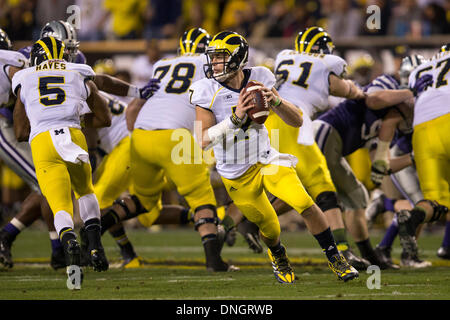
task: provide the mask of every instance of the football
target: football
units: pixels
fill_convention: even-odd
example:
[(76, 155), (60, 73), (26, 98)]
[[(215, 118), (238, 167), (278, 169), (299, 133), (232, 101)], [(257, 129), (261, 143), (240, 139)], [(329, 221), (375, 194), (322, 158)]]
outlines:
[(255, 107), (248, 110), (247, 113), (251, 120), (259, 124), (263, 124), (266, 120), (270, 112), (269, 109), (268, 103), (265, 97), (262, 92), (261, 88), (261, 84), (253, 81), (249, 81), (244, 89), (244, 93), (248, 91), (252, 91), (253, 101)]

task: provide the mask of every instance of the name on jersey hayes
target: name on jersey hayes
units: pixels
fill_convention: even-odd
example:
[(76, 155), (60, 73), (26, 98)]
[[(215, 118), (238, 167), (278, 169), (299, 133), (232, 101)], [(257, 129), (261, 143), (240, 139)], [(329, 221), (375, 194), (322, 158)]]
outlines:
[(51, 69), (56, 70), (66, 70), (66, 65), (64, 62), (55, 60), (50, 60), (43, 63), (42, 63), (34, 68), (37, 68), (34, 70), (38, 71), (49, 70)]

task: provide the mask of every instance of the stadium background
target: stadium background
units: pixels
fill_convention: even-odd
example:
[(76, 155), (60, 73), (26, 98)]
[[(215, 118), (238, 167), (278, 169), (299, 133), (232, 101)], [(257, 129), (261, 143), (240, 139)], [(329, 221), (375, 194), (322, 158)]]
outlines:
[[(6, 31), (13, 42), (14, 49), (19, 49), (36, 41), (44, 24), (52, 20), (71, 20), (75, 11), (80, 13), (78, 36), (81, 51), (86, 55), (88, 63), (92, 66), (101, 59), (111, 59), (114, 63), (109, 72), (118, 73), (124, 78), (137, 85), (143, 85), (151, 74), (152, 64), (160, 58), (176, 54), (180, 37), (185, 30), (192, 27), (204, 27), (211, 35), (226, 29), (236, 31), (246, 37), (251, 47), (248, 65), (264, 65), (272, 69), (275, 56), (281, 49), (293, 47), (295, 37), (300, 30), (313, 25), (324, 27), (330, 34), (336, 47), (335, 53), (346, 59), (349, 65), (348, 71), (351, 78), (363, 85), (380, 74), (395, 72), (404, 56), (411, 53), (419, 53), (428, 58), (443, 44), (450, 41), (450, 1), (446, 0), (324, 0), (318, 1), (296, 0), (227, 0), (155, 0), (76, 0), (0, 0), (0, 27)], [(1, 186), (2, 219), (5, 223), (18, 209), (21, 201), (28, 193), (26, 185), (6, 167), (2, 166)], [(370, 30), (366, 25), (373, 12), (366, 9), (375, 4), (380, 10), (380, 28)], [(281, 217), (282, 227), (293, 230), (302, 225), (301, 219), (296, 215)], [(165, 202), (179, 202), (183, 200), (168, 192)], [(365, 184), (370, 189), (374, 188), (366, 178)], [(102, 64), (106, 71), (109, 64)]]

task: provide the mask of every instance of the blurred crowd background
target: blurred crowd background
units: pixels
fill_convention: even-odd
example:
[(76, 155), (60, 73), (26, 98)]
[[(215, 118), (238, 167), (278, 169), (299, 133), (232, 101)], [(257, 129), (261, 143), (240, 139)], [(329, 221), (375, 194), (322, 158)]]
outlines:
[[(416, 38), (426, 37), (430, 35), (450, 33), (450, 0), (322, 0), (318, 1), (302, 0), (125, 0), (0, 0), (0, 24), (13, 40), (36, 40), (43, 25), (50, 20), (66, 19), (68, 15), (66, 11), (68, 6), (75, 4), (81, 8), (81, 28), (79, 32), (80, 40), (174, 38), (178, 38), (186, 28), (202, 26), (212, 34), (225, 29), (234, 30), (249, 38), (281, 37), (290, 37), (307, 26), (318, 25), (326, 28), (334, 39), (350, 38), (360, 35), (389, 35)], [(381, 10), (381, 28), (377, 30), (368, 30), (366, 26), (366, 8), (371, 5), (377, 5)]]
[[(336, 47), (336, 53), (348, 61), (348, 76), (363, 86), (382, 73), (393, 73), (397, 71), (403, 57), (409, 54), (418, 53), (430, 58), (444, 43), (450, 43), (450, 0), (247, 0), (38, 0), (0, 0), (0, 28), (5, 30), (13, 42), (16, 50), (37, 40), (43, 25), (52, 20), (68, 20), (75, 11), (66, 9), (75, 4), (80, 10), (80, 27), (77, 31), (81, 49), (96, 72), (108, 73), (139, 86), (145, 84), (151, 75), (153, 64), (161, 58), (177, 54), (178, 40), (185, 30), (194, 27), (203, 27), (212, 35), (223, 30), (235, 31), (246, 37), (250, 45), (249, 65), (263, 65), (273, 70), (274, 59), (280, 50), (294, 47), (294, 40), (298, 32), (310, 26), (321, 26), (329, 32)], [(29, 192), (28, 187), (7, 166), (0, 166), (0, 193), (1, 197), (0, 212), (0, 223), (17, 212), (23, 199)], [(367, 29), (367, 19), (373, 13), (366, 10), (371, 4), (380, 7), (380, 29)], [(368, 190), (374, 190), (370, 182), (364, 181)], [(284, 224), (282, 220), (282, 226), (297, 226), (291, 222)], [(175, 202), (176, 195), (169, 202)]]

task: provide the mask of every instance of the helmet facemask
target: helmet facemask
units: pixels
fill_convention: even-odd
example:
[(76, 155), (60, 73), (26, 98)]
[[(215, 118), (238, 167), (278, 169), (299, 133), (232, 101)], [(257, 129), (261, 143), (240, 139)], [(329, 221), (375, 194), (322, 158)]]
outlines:
[(408, 56), (403, 59), (399, 70), (400, 82), (400, 88), (405, 89), (403, 88), (408, 88), (409, 80), (410, 73), (421, 64), (425, 62), (426, 61), (424, 57), (420, 55), (410, 55), (412, 56)]
[(74, 28), (70, 23), (61, 20), (59, 21), (52, 21), (46, 24), (41, 31), (40, 38), (51, 36), (65, 43), (64, 60), (71, 62), (75, 62), (78, 54), (79, 42), (77, 38), (76, 32)]
[[(219, 82), (223, 82), (235, 75), (237, 71), (245, 66), (246, 62), (246, 57), (241, 61), (237, 58), (236, 54), (240, 47), (237, 47), (232, 54), (228, 49), (214, 49), (216, 48), (207, 49), (206, 53), (207, 59), (207, 63), (204, 67), (205, 74), (207, 78), (212, 78)], [(214, 72), (214, 65), (223, 65), (222, 72)]]

